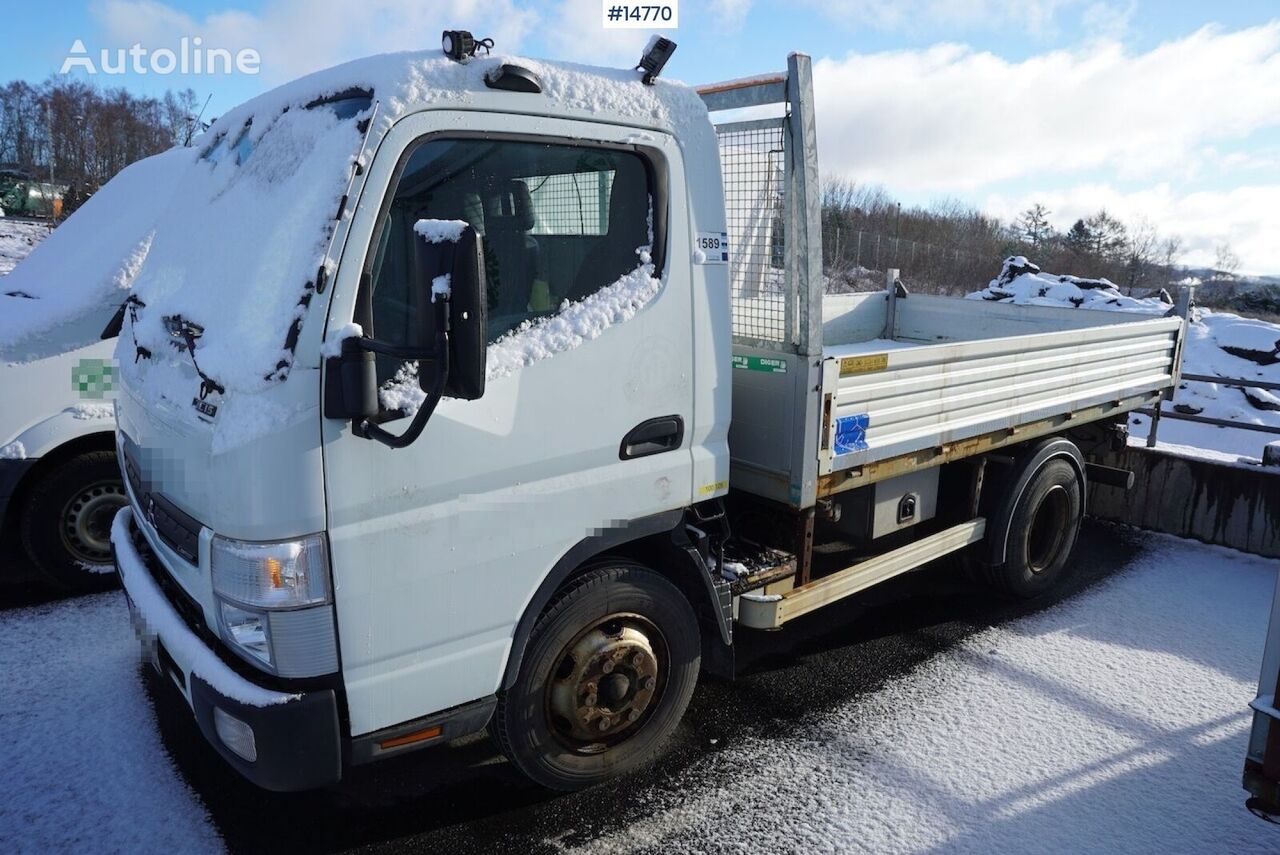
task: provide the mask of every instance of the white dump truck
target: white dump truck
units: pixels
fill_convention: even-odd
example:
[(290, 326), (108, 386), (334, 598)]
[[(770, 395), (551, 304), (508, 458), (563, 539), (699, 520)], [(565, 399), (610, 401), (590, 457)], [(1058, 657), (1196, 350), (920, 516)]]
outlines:
[[(117, 566), (149, 659), (185, 700), (205, 737), (244, 777), (270, 790), (313, 788), (339, 781), (345, 769), (489, 729), (519, 771), (551, 789), (586, 787), (641, 764), (678, 725), (702, 669), (731, 676), (735, 633), (771, 629), (944, 555), (958, 552), (998, 589), (1035, 597), (1062, 575), (1084, 512), (1088, 478), (1123, 487), (1127, 473), (1086, 464), (1089, 446), (1122, 440), (1123, 413), (1156, 402), (1177, 384), (1185, 318), (1012, 306), (912, 294), (896, 281), (882, 292), (823, 298), (819, 190), (809, 58), (793, 53), (782, 73), (695, 89), (653, 78), (658, 41), (636, 72), (512, 58), (401, 54), (359, 61), (305, 78), (227, 113), (193, 149), (136, 280), (119, 345), (118, 443), (130, 501), (112, 525)], [(446, 51), (468, 41), (446, 33)]]

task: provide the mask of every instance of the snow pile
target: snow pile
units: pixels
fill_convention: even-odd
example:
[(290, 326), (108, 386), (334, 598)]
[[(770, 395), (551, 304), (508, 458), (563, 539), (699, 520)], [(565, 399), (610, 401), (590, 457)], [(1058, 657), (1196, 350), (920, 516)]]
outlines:
[(15, 441), (0, 447), (0, 460), (22, 460), (26, 458), (26, 449), (21, 441)]
[(46, 357), (95, 342), (133, 284), (147, 256), (159, 212), (192, 160), (193, 152), (185, 149), (174, 149), (130, 165), (111, 180), (44, 240), (0, 284), (0, 361), (21, 361)]
[[(1165, 409), (1241, 423), (1280, 427), (1280, 395), (1248, 384), (1252, 381), (1280, 384), (1280, 325), (1221, 312), (1197, 309), (1189, 326), (1183, 361), (1184, 373), (1223, 377), (1223, 382), (1182, 381), (1172, 405), (1165, 403)], [(1164, 315), (1173, 308), (1167, 294), (1137, 298), (1123, 295), (1111, 281), (1045, 273), (1022, 256), (1007, 258), (1000, 275), (984, 289), (970, 294), (966, 298), (1016, 304), (1091, 309)], [(1164, 418), (1157, 432), (1161, 445), (1202, 450), (1258, 460), (1264, 446), (1274, 435)], [(1131, 424), (1135, 436), (1145, 437), (1149, 419), (1134, 415)]]
[[(645, 816), (637, 822), (607, 823), (604, 839), (586, 839), (570, 852), (638, 852), (772, 851), (904, 853), (1079, 852), (1275, 852), (1276, 829), (1248, 814), (1239, 782), (1276, 568), (1273, 561), (1163, 536), (1152, 536), (1145, 555), (1122, 574), (1067, 603), (1003, 626), (977, 633), (881, 688), (828, 707), (819, 700), (808, 713), (777, 718), (743, 735), (734, 724), (726, 743), (627, 804)], [(805, 689), (773, 668), (734, 685), (765, 708), (793, 709), (772, 696)], [(938, 642), (926, 627), (905, 637), (929, 649)], [(722, 722), (702, 725), (722, 734)]]
[[(0, 225), (0, 277), (6, 275), (51, 233), (51, 226), (43, 223), (6, 219)], [(0, 293), (12, 289), (0, 288)]]
[(131, 630), (123, 594), (115, 592), (4, 611), (0, 618), (0, 671), (5, 677), (0, 697), (0, 722), (6, 731), (0, 747), (0, 847), (6, 852), (222, 852), (223, 846), (199, 800), (173, 766), (160, 739), (151, 703), (141, 681), (139, 645)]

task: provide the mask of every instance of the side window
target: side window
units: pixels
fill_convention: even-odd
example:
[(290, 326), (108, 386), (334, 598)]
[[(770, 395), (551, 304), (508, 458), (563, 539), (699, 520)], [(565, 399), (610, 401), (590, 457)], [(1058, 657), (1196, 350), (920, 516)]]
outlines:
[[(410, 278), (413, 270), (413, 226), (419, 219), (464, 220), (483, 238), (488, 294), (488, 339), (491, 343), (526, 322), (555, 314), (565, 301), (577, 301), (616, 281), (640, 265), (638, 251), (650, 244), (650, 170), (641, 156), (631, 151), (579, 145), (497, 140), (436, 138), (421, 143), (408, 158), (378, 236), (370, 275), (371, 292), (365, 313), (377, 338), (399, 344), (413, 343), (422, 307), (416, 306)], [(379, 382), (386, 382), (401, 368), (399, 362), (379, 357)]]

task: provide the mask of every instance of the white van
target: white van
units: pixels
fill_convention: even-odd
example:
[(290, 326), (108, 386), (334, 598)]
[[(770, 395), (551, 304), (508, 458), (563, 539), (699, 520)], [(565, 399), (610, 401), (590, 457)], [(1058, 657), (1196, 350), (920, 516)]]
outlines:
[(150, 241), (151, 219), (147, 212), (160, 203), (169, 184), (165, 167), (174, 160), (170, 153), (136, 163), (107, 184), (0, 281), (0, 536), (23, 549), (30, 562), (55, 584), (74, 591), (92, 591), (115, 585), (109, 539), (111, 519), (126, 501), (115, 453), (113, 403), (119, 377), (114, 355), (120, 309)]
[(246, 778), (268, 789), (299, 789), (337, 782), (347, 767), (450, 741), (489, 726), (517, 769), (549, 788), (582, 788), (641, 764), (677, 725), (703, 668), (731, 676), (736, 632), (773, 629), (939, 556), (963, 550), (996, 586), (1024, 598), (1045, 592), (1064, 572), (1084, 511), (1086, 478), (1123, 487), (1129, 474), (1085, 462), (1090, 445), (1121, 441), (1124, 412), (1156, 402), (1176, 385), (1185, 318), (1000, 305), (911, 294), (895, 280), (885, 291), (823, 300), (817, 162), (809, 58), (792, 54), (785, 72), (695, 90), (641, 73), (495, 56), (460, 63), (431, 52), (372, 57), (302, 79), (227, 113), (190, 155), (138, 277), (119, 343), (118, 443), (130, 504), (112, 524), (117, 564), (149, 659), (185, 700), (206, 739)]

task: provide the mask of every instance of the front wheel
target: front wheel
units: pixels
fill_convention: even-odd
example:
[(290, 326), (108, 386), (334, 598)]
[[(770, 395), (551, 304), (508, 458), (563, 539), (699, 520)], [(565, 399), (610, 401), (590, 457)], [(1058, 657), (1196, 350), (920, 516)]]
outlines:
[(33, 487), (19, 522), (23, 544), (34, 564), (51, 582), (73, 592), (89, 592), (105, 590), (117, 584), (111, 559), (110, 536), (111, 523), (117, 511), (127, 503), (115, 455), (109, 451), (93, 451), (71, 458), (43, 475)]
[(575, 580), (557, 597), (535, 625), (515, 685), (500, 697), (493, 728), (503, 751), (523, 775), (548, 788), (568, 791), (591, 786), (636, 768), (650, 758), (675, 729), (692, 696), (700, 666), (700, 636), (695, 614), (682, 593), (666, 579), (640, 565), (622, 563), (593, 569)]

